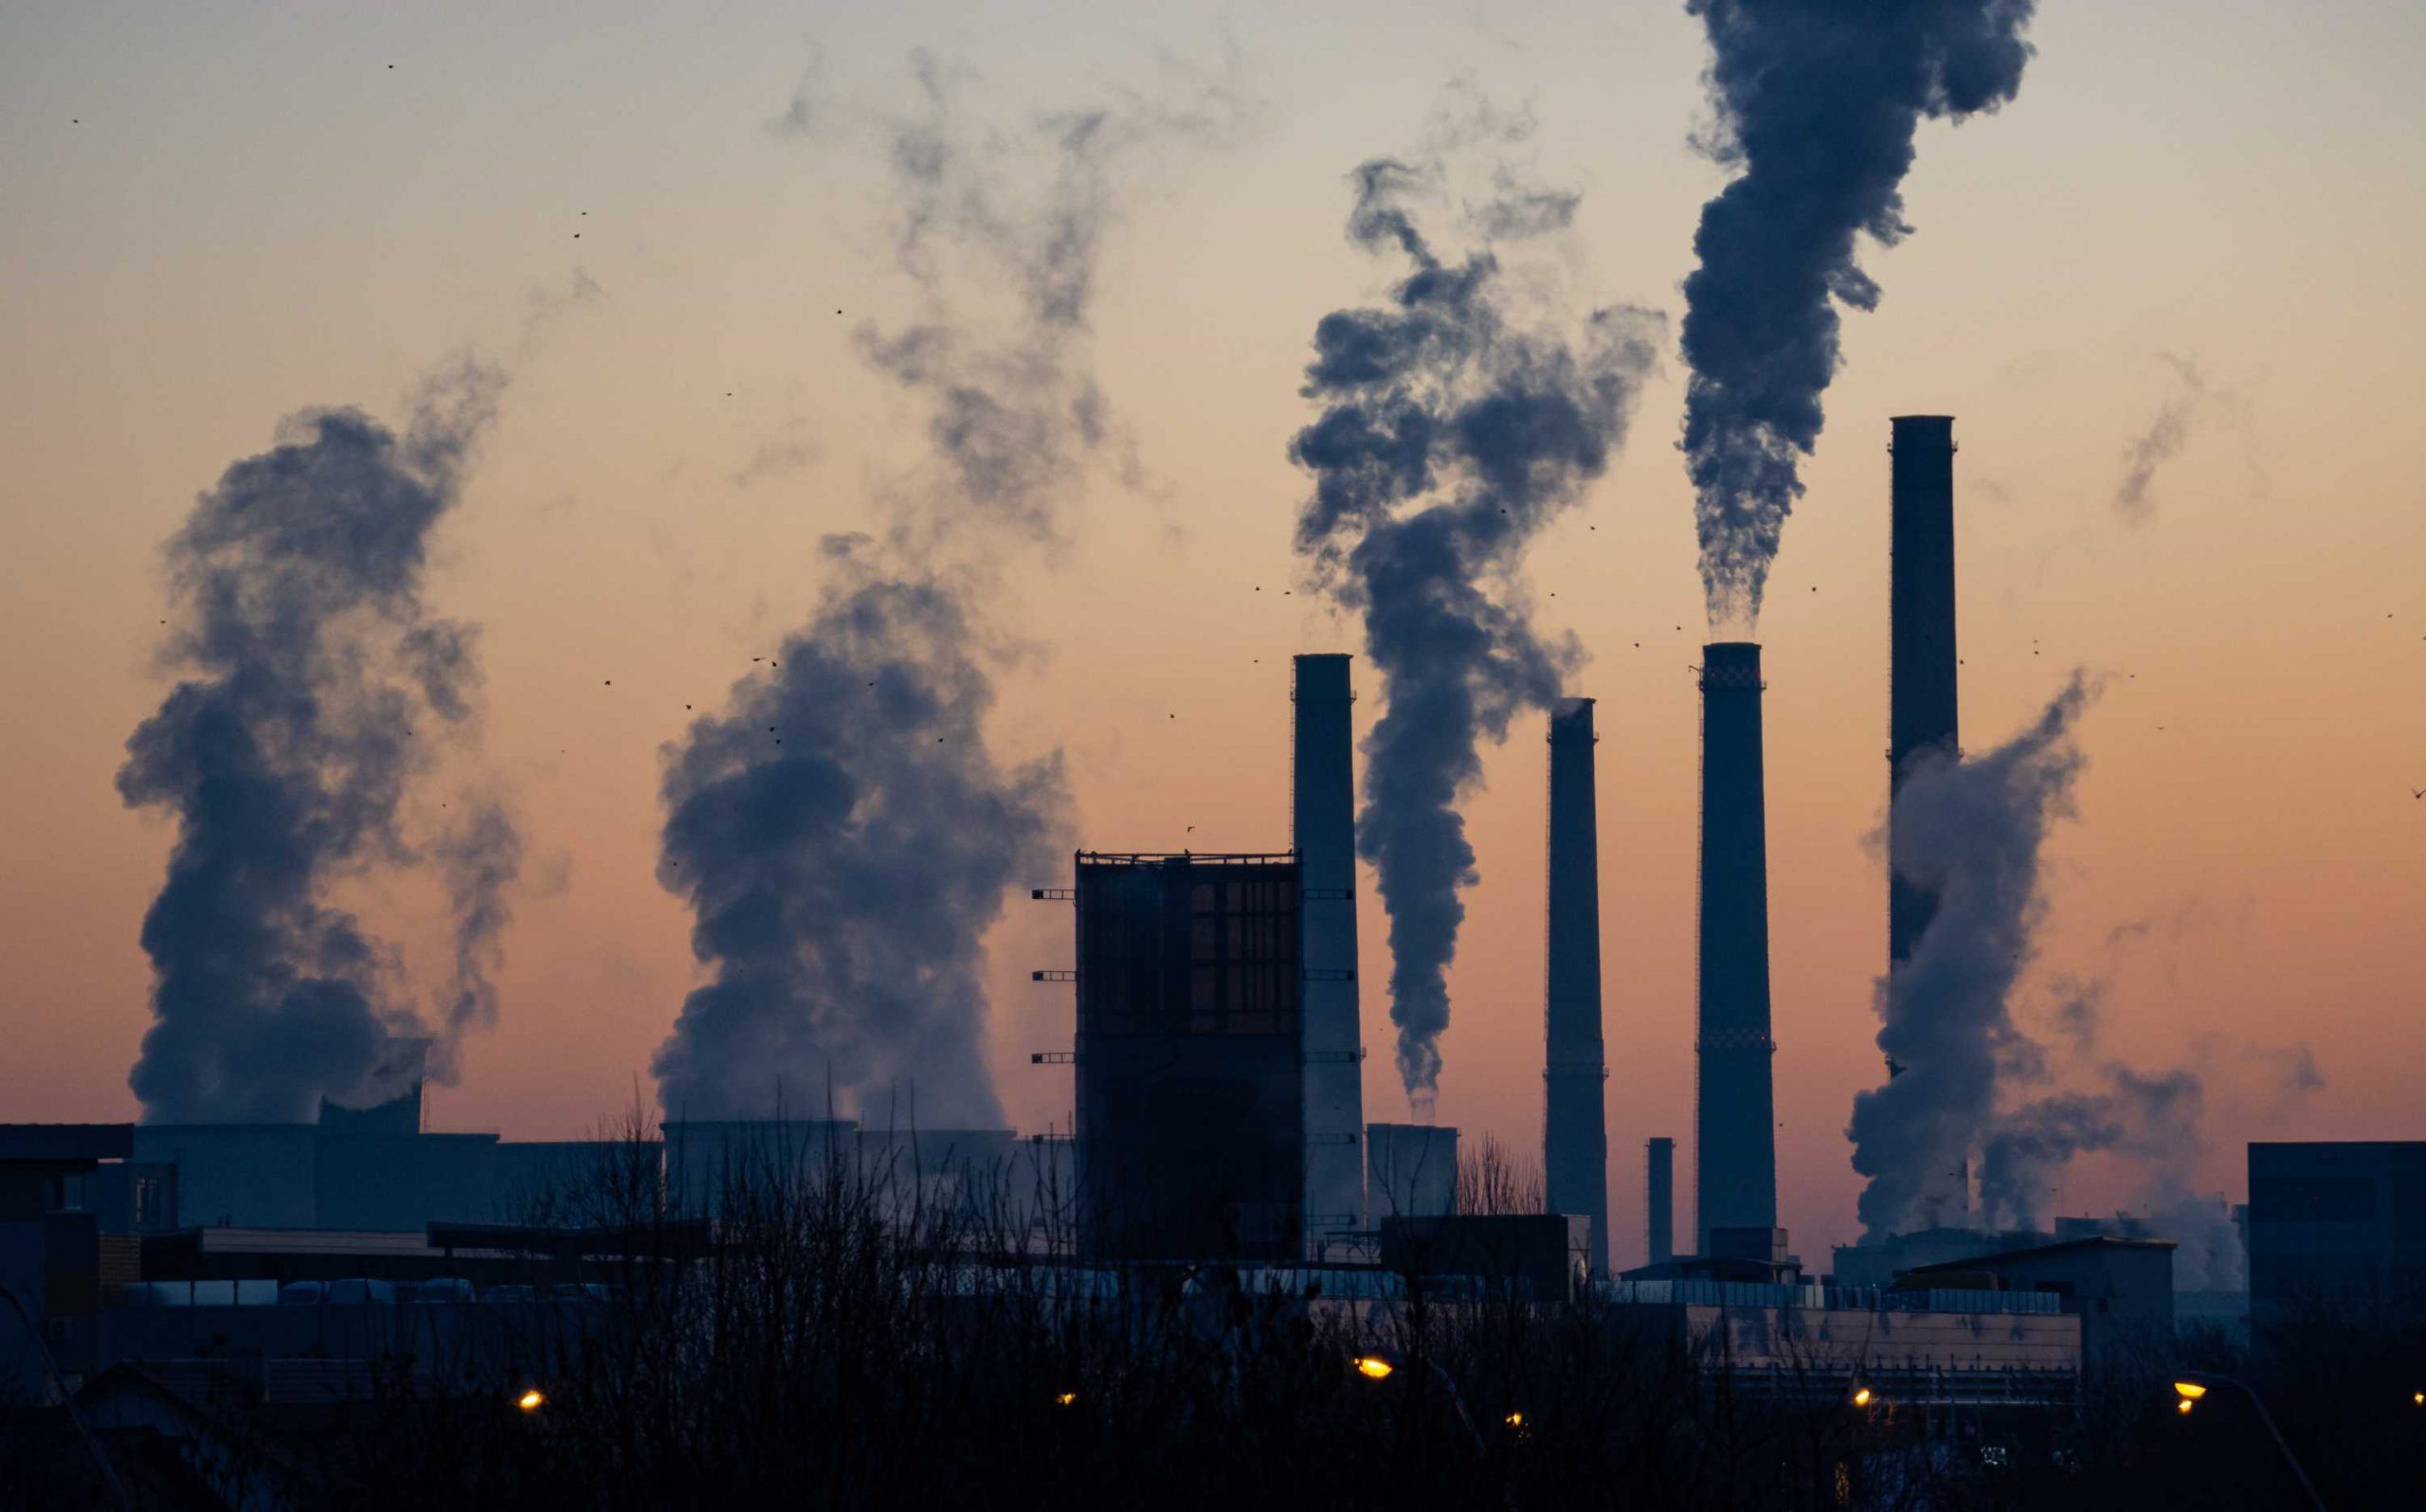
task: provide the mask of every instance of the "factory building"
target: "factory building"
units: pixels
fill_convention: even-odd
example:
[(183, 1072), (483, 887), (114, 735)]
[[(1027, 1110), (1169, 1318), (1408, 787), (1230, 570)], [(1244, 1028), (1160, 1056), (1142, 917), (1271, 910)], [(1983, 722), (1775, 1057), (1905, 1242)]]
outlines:
[(1110, 1259), (1294, 1258), (1304, 1243), (1306, 1147), (1299, 864), (1293, 855), (1078, 854), (1076, 864), (1077, 1028), (1076, 1117), (1078, 1244), (1082, 1255)]
[(583, 1172), (588, 1142), (510, 1144), (490, 1132), (437, 1133), (423, 1128), (423, 1088), (417, 1081), (399, 1096), (365, 1110), (325, 1102), (315, 1124), (134, 1125), (132, 1176), (144, 1209), (128, 1226), (146, 1230), (209, 1227), (415, 1233), (431, 1221), (504, 1221), (543, 1184), (560, 1184)]
[(2081, 1318), (2083, 1356), (2091, 1361), (2135, 1350), (2162, 1351), (2171, 1344), (2175, 1323), (2172, 1241), (2096, 1235), (1992, 1252), (1915, 1267), (1900, 1273), (1892, 1285), (1901, 1291), (1980, 1287), (2053, 1296), (2062, 1311)]
[(1548, 1214), (1584, 1215), (1588, 1221), (1588, 1274), (1597, 1279), (1608, 1274), (1609, 1248), (1602, 988), (1593, 700), (1571, 697), (1553, 711), (1549, 723), (1544, 1157), (1545, 1203)]
[(1697, 1253), (1707, 1256), (1725, 1254), (1769, 1263), (1784, 1257), (1784, 1235), (1777, 1227), (1765, 836), (1761, 647), (1747, 641), (1706, 645), (1700, 678), (1703, 711), (1697, 1001), (1696, 1194)]
[(2316, 1305), (2413, 1315), (2426, 1311), (2426, 1142), (2321, 1142), (2313, 1143), (2252, 1143), (2248, 1148), (2247, 1247), (2252, 1321), (2278, 1320)]
[(1440, 1125), (1375, 1123), (1367, 1128), (1367, 1181), (1372, 1213), (1377, 1225), (1393, 1218), (1438, 1218), (1457, 1212), (1458, 1129)]

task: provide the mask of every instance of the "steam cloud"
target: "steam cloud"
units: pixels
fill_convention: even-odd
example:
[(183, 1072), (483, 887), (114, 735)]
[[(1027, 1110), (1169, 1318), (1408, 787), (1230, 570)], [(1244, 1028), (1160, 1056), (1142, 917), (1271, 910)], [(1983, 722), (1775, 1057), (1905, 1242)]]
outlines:
[[(407, 801), (448, 749), (469, 737), (479, 679), (473, 628), (431, 614), (422, 596), (430, 533), (457, 503), (469, 448), (493, 415), (503, 376), (469, 361), (426, 382), (402, 437), (356, 408), (311, 410), (283, 421), (272, 449), (231, 465), (165, 549), (179, 621), (163, 657), (184, 678), (131, 738), (117, 785), (128, 805), (164, 809), (178, 821), (165, 885), (145, 918), (141, 941), (154, 966), (154, 1017), (129, 1082), (152, 1121), (308, 1121), (324, 1097), (357, 1106), (396, 1094), (426, 1057), (430, 1075), (450, 1078), (461, 1035), (495, 1017), (494, 972), (521, 847), (510, 816), (494, 798), (467, 802), (463, 819), (419, 849), (407, 833)], [(456, 979), (430, 1023), (406, 999), (394, 952), (331, 899), (334, 886), (367, 873), (434, 864), (452, 899)]]
[(2032, 49), (2022, 39), (2034, 0), (1901, 0), (1861, 7), (1806, 0), (1689, 0), (1689, 9), (1702, 17), (1714, 52), (1707, 79), (1718, 120), (1712, 156), (1744, 171), (1705, 206), (1694, 243), (1699, 266), (1686, 279), (1682, 346), (1691, 370), (1682, 444), (1694, 488), (1702, 568), (1711, 624), (1749, 626), (1755, 621), (1786, 515), (1804, 489), (1797, 471), (1823, 427), (1821, 397), (1840, 360), (1838, 303), (1873, 310), (1881, 290), (1856, 261), (1857, 232), (1891, 246), (1909, 233), (1900, 195), (1919, 119), (1989, 112), (2015, 96)]
[[(1382, 675), (1387, 710), (1369, 736), (1359, 852), (1376, 865), (1388, 916), (1398, 1066), (1412, 1105), (1427, 1112), (1436, 1094), (1450, 1005), (1445, 980), (1465, 909), (1458, 891), (1477, 879), (1457, 801), (1479, 777), (1479, 738), (1501, 739), (1518, 711), (1550, 706), (1580, 653), (1571, 641), (1546, 639), (1532, 626), (1520, 569), (1525, 546), (1608, 466), (1643, 378), (1655, 365), (1660, 317), (1630, 306), (1597, 310), (1573, 330), (1532, 311), (1488, 245), (1457, 261), (1443, 261), (1419, 227), (1413, 202), (1439, 183), (1440, 166), (1375, 159), (1356, 169), (1349, 237), (1365, 251), (1400, 255), (1411, 266), (1384, 307), (1337, 311), (1319, 321), (1303, 393), (1325, 407), (1292, 441), (1291, 457), (1315, 477), (1295, 535), (1317, 584), (1364, 621), (1366, 648)], [(1489, 205), (1467, 213), (1467, 224), (1511, 235), (1564, 226), (1574, 202), (1502, 182)]]
[[(1152, 99), (1039, 116), (1020, 129), (971, 132), (958, 124), (959, 91), (942, 65), (922, 54), (912, 60), (922, 113), (879, 124), (896, 191), (895, 249), (922, 303), (919, 316), (899, 330), (858, 329), (860, 355), (926, 408), (930, 467), (878, 497), (887, 516), (882, 538), (828, 536), (829, 582), (810, 621), (666, 752), (661, 881), (694, 910), (693, 946), (710, 980), (690, 994), (653, 1067), (668, 1115), (697, 1119), (758, 1117), (831, 1090), (860, 1115), (898, 1105), (927, 1127), (999, 1126), (1003, 1117), (987, 1065), (983, 942), (1010, 887), (1057, 864), (1069, 810), (1059, 754), (1008, 765), (989, 751), (983, 728), (1006, 646), (986, 608), (1005, 553), (1059, 539), (1064, 505), (1103, 459), (1134, 473), (1092, 367), (1088, 324), (1105, 235), (1115, 216), (1117, 161), (1162, 142), (1217, 139), (1239, 123), (1240, 99), (1219, 81), (1174, 80)], [(819, 96), (815, 71), (778, 123), (785, 134), (811, 134), (852, 112)], [(1008, 319), (979, 319), (967, 306), (990, 295)]]
[[(2077, 674), (2033, 725), (2002, 747), (1968, 759), (1935, 750), (1918, 758), (1894, 800), (1892, 866), (1936, 898), (1936, 912), (1909, 957), (1880, 982), (1876, 1003), (1883, 1024), (1876, 1043), (1900, 1071), (1881, 1087), (1856, 1094), (1850, 1128), (1855, 1168), (1869, 1179), (1857, 1209), (1866, 1233), (1875, 1239), (1921, 1222), (1920, 1200), (1976, 1149), (1995, 1114), (2001, 1071), (2011, 1065), (2036, 1071), (2044, 1059), (2015, 1024), (2011, 996), (2033, 953), (2033, 932), (2046, 907), (2039, 882), (2041, 849), (2055, 821), (2073, 815), (2073, 790), (2083, 762), (2073, 733), (2095, 689)], [(2050, 1135), (2070, 1109), (2046, 1108)]]
[[(2085, 1088), (2041, 1089), (2058, 1074), (2049, 1052), (2016, 1021), (2014, 989), (2036, 957), (2034, 936), (2047, 908), (2039, 878), (2044, 842), (2057, 820), (2073, 817), (2073, 787), (2083, 765), (2074, 731), (2097, 687), (2077, 674), (2030, 728), (1996, 750), (1964, 759), (1932, 751), (1916, 764), (1895, 800), (1892, 863), (1900, 874), (1935, 894), (1938, 909), (1910, 957), (1878, 985), (1879, 1045), (1898, 1071), (1884, 1086), (1856, 1094), (1851, 1126), (1856, 1169), (1869, 1179), (1858, 1210), (1869, 1240), (1955, 1218), (1928, 1212), (1927, 1197), (1976, 1156), (1980, 1223), (1987, 1228), (2041, 1229), (2051, 1210), (2055, 1180), (2078, 1156), (2105, 1152), (2126, 1157), (2144, 1172), (2139, 1229), (2177, 1240), (2178, 1284), (2229, 1289), (2241, 1284), (2239, 1240), (2224, 1211), (2189, 1186), (2202, 1152), (2207, 1082), (2188, 1065), (2150, 1073), (2112, 1058), (2095, 1059), (2107, 980), (2056, 976), (2053, 1022)], [(2323, 1082), (2305, 1046), (2256, 1054), (2285, 1100), (2305, 1096)], [(2149, 933), (2145, 921), (2115, 927), (2108, 946)]]
[(2113, 499), (2114, 510), (2129, 524), (2145, 524), (2155, 512), (2148, 494), (2160, 469), (2179, 454), (2212, 404), (2222, 402), (2238, 410), (2236, 396), (2212, 389), (2196, 365), (2171, 353), (2160, 353), (2176, 379), (2146, 431), (2133, 441), (2125, 453), (2125, 473)]

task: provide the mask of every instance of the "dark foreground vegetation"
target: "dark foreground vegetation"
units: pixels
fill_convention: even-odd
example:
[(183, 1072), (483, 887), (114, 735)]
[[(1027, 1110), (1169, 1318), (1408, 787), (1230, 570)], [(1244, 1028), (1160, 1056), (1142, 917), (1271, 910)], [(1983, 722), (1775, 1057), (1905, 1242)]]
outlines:
[[(2223, 1390), (2182, 1415), (2167, 1382), (2182, 1367), (2226, 1372), (2260, 1392), (2332, 1507), (2426, 1505), (2426, 1332), (2417, 1322), (2322, 1315), (2266, 1336), (2254, 1355), (2211, 1339), (2109, 1361), (2070, 1408), (1952, 1415), (1735, 1375), (1691, 1346), (1669, 1309), (1426, 1297), (1360, 1306), (1313, 1270), (1257, 1293), (1214, 1266), (1156, 1270), (1114, 1288), (1097, 1273), (1018, 1257), (1035, 1246), (962, 1189), (942, 1199), (889, 1174), (806, 1163), (727, 1173), (713, 1230), (672, 1220), (637, 1136), (630, 1161), (547, 1202), (549, 1224), (640, 1235), (624, 1255), (588, 1262), (606, 1298), (441, 1360), (389, 1360), (390, 1390), (306, 1411), (220, 1403), (207, 1464), (123, 1431), (104, 1438), (133, 1504), (390, 1507), (1222, 1508), (1823, 1508), (2301, 1506), (2303, 1497), (2250, 1408)], [(73, 1421), (55, 1407), (9, 1413), (0, 1431), (0, 1503), (112, 1505)]]

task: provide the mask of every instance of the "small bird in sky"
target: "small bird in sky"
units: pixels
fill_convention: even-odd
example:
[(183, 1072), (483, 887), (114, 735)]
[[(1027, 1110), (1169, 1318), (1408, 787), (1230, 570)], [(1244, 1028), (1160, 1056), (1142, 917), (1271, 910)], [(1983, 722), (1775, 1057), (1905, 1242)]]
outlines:
[(2413, 800), (2426, 800), (2426, 789), (2417, 789), (2413, 791)]
[(604, 686), (611, 687), (612, 683), (611, 679), (604, 679)]

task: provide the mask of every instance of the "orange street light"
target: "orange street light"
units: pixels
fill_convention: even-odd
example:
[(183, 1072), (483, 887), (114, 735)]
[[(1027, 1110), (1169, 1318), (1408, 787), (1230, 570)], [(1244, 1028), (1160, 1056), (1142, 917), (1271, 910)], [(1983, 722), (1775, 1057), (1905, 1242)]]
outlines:
[(1851, 1397), (1852, 1404), (1858, 1408), (1867, 1408), (1873, 1400), (1873, 1391), (1866, 1385), (1861, 1385), (1855, 1390)]
[(2245, 1382), (2231, 1377), (2206, 1371), (2185, 1371), (2172, 1384), (2178, 1397), (2177, 1412), (2187, 1416), (2195, 1405), (2215, 1388), (2234, 1390), (2249, 1402), (2262, 1425), (2266, 1428), (2283, 1460), (2306, 1494), (2309, 1504), (2321, 1512), (2325, 1504), (2290, 1447), (2284, 1438), (2261, 1396)]
[(1075, 1404), (1077, 1395), (1077, 1392), (1063, 1392), (1056, 1395), (1055, 1399), (1057, 1405), (1067, 1407)]
[(1359, 1374), (1369, 1379), (1378, 1380), (1385, 1379), (1394, 1373), (1395, 1367), (1387, 1360), (1378, 1356), (1367, 1355), (1359, 1357), (1354, 1361), (1354, 1366)]
[(533, 1387), (522, 1392), (516, 1400), (516, 1408), (525, 1413), (533, 1413), (544, 1406), (546, 1401), (544, 1394), (538, 1388)]

